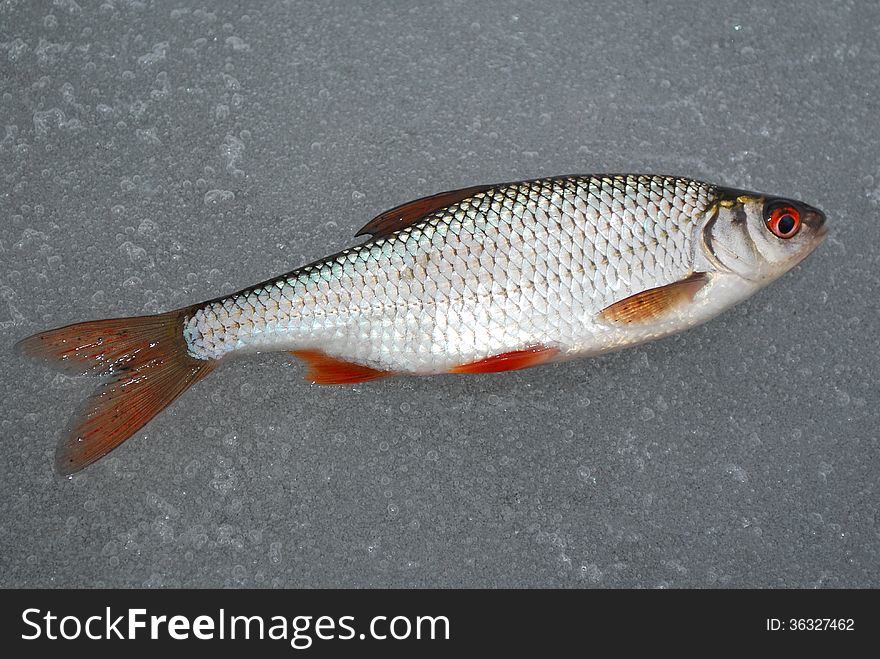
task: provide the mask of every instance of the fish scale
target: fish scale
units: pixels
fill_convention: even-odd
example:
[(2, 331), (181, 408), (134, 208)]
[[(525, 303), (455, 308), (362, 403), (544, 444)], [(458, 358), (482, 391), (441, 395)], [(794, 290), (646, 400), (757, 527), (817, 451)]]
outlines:
[(595, 318), (603, 308), (645, 289), (666, 285), (688, 276), (693, 270), (692, 228), (716, 199), (715, 185), (677, 177), (621, 175), (557, 177), (496, 186), (430, 213), (415, 224), (351, 248), (260, 285), (198, 307), (184, 318), (184, 335), (190, 356), (201, 360), (218, 359), (233, 351), (316, 349), (334, 357), (384, 371), (434, 373), (503, 352), (520, 350), (536, 344), (556, 346), (564, 357), (606, 350), (610, 334)]

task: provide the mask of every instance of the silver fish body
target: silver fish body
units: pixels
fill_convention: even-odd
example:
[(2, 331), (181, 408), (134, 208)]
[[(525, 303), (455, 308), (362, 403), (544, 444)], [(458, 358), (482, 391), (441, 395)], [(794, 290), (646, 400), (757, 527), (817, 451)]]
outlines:
[[(190, 354), (197, 359), (217, 359), (232, 352), (315, 349), (339, 359), (383, 371), (423, 374), (444, 372), (456, 366), (537, 345), (555, 348), (559, 359), (594, 354), (657, 338), (700, 323), (750, 295), (767, 281), (752, 281), (723, 270), (704, 249), (703, 228), (728, 189), (682, 177), (626, 175), (556, 177), (495, 186), (429, 213), (414, 223), (273, 280), (200, 307), (185, 319), (184, 333)], [(599, 317), (602, 310), (640, 292), (678, 282), (699, 271), (712, 274), (691, 303), (650, 322), (615, 324)]]

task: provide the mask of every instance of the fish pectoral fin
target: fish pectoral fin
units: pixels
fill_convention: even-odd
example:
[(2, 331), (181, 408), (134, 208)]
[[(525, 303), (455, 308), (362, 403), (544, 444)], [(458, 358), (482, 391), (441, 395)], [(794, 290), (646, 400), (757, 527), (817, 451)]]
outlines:
[(378, 215), (359, 230), (355, 235), (358, 236), (370, 234), (373, 238), (378, 238), (410, 225), (437, 210), (461, 201), (493, 187), (489, 185), (481, 185), (439, 193), (402, 204)]
[(693, 301), (696, 294), (708, 281), (709, 275), (704, 272), (696, 272), (684, 279), (667, 285), (646, 290), (623, 299), (603, 309), (598, 315), (601, 320), (617, 324), (625, 324), (651, 321), (659, 319), (672, 310), (683, 304)]
[(289, 352), (294, 356), (305, 361), (308, 367), (306, 379), (315, 384), (327, 385), (332, 384), (350, 384), (368, 381), (395, 375), (393, 371), (382, 371), (358, 364), (334, 358), (319, 350), (298, 350)]
[(553, 348), (540, 345), (536, 345), (522, 350), (508, 352), (492, 356), (470, 363), (457, 366), (449, 369), (449, 373), (490, 373), (524, 369), (546, 363), (554, 359), (561, 351), (557, 348)]

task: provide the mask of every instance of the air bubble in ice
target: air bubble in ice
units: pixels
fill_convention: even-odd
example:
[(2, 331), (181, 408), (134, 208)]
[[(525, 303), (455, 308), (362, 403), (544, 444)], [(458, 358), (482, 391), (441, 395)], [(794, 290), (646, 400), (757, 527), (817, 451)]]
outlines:
[(228, 202), (234, 200), (235, 196), (234, 192), (228, 190), (212, 189), (205, 193), (204, 198), (204, 204), (208, 206), (216, 205)]
[(235, 51), (241, 52), (245, 52), (250, 50), (250, 45), (243, 41), (240, 37), (236, 36), (228, 36), (225, 41), (226, 45), (230, 47)]
[(747, 472), (741, 467), (735, 464), (730, 464), (726, 465), (725, 469), (725, 473), (732, 477), (736, 481), (740, 483), (745, 483), (747, 480)]

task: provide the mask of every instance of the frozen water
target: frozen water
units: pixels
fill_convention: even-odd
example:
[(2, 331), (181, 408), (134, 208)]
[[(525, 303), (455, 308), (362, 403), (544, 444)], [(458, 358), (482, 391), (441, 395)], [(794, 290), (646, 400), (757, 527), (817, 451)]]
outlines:
[[(0, 586), (645, 586), (880, 586), (878, 396), (880, 153), (880, 6), (875, 2), (784, 2), (735, 8), (728, 3), (661, 5), (503, 2), (393, 5), (212, 2), (182, 2), (174, 3), (13, 3), (0, 5), (0, 342), (0, 431), (6, 456), (0, 474)], [(561, 173), (628, 170), (679, 173), (801, 198), (827, 210), (833, 235), (819, 251), (769, 289), (704, 328), (609, 357), (503, 375), (394, 379), (352, 387), (316, 388), (302, 382), (303, 367), (282, 354), (232, 362), (193, 389), (110, 457), (68, 480), (54, 476), (51, 459), (60, 429), (90, 386), (18, 358), (11, 344), (34, 331), (79, 320), (166, 310), (241, 288), (339, 249), (374, 214), (412, 198), (459, 186)]]

